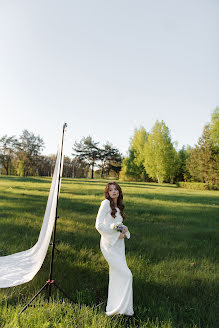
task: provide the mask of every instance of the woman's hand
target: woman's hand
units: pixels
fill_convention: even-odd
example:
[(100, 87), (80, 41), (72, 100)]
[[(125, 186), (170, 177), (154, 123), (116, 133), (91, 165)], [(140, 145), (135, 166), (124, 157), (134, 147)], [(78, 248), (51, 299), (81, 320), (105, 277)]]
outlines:
[(125, 237), (126, 233), (128, 230), (126, 226), (125, 225), (121, 233), (120, 234), (119, 240), (120, 239), (126, 238)]
[[(119, 238), (120, 239), (126, 238), (125, 237), (125, 232), (121, 232)], [(124, 229), (123, 228), (123, 230), (124, 230)]]

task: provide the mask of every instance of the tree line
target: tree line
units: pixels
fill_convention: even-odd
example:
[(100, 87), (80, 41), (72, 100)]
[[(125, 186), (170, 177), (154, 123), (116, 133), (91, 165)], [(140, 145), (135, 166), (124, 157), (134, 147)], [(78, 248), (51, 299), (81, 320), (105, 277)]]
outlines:
[(203, 133), (194, 147), (184, 146), (178, 152), (171, 139), (170, 132), (164, 121), (156, 121), (151, 131), (147, 132), (144, 127), (135, 130), (134, 134), (131, 140), (128, 152), (128, 156), (123, 160), (120, 175), (120, 180), (153, 181), (160, 183), (165, 182), (173, 183), (179, 181), (202, 182), (206, 184), (206, 190), (211, 186), (217, 186), (219, 183), (219, 108), (216, 108), (212, 114), (210, 123), (206, 124), (203, 129)]
[[(55, 164), (56, 156), (55, 154), (48, 156), (42, 155), (42, 151), (44, 148), (44, 141), (40, 136), (26, 130), (25, 129), (19, 137), (3, 135), (0, 139), (0, 167), (1, 173), (6, 175), (31, 176), (51, 176), (53, 172)], [(111, 175), (118, 179), (123, 157), (118, 149), (108, 142), (102, 146), (93, 140), (91, 136), (82, 138), (82, 140), (74, 143), (72, 158), (64, 156), (63, 176), (66, 177), (78, 178), (95, 177), (103, 177)]]
[[(216, 108), (212, 114), (210, 123), (206, 124), (203, 129), (203, 133), (194, 147), (184, 146), (179, 150), (176, 149), (176, 144), (171, 140), (170, 131), (164, 121), (156, 121), (151, 131), (147, 132), (143, 126), (135, 130), (134, 134), (131, 138), (127, 156), (124, 158), (118, 149), (108, 142), (101, 146), (100, 143), (93, 140), (91, 136), (84, 137), (79, 142), (75, 142), (72, 148), (72, 158), (65, 156), (64, 161), (63, 176), (76, 178), (77, 177), (100, 177), (102, 178), (111, 176), (124, 181), (152, 181), (160, 183), (166, 182), (173, 183), (180, 181), (205, 182), (207, 190), (209, 187), (219, 185), (219, 108)], [(44, 141), (39, 135), (35, 135), (25, 129), (19, 137), (3, 135), (0, 139), (0, 165), (2, 174), (24, 176), (49, 176), (53, 173), (56, 155), (46, 156), (41, 154), (44, 147)]]

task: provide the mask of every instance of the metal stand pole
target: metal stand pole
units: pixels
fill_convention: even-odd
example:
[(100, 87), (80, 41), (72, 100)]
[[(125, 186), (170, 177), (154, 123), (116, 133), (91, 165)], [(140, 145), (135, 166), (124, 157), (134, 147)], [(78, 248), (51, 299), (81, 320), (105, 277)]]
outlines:
[(52, 252), (51, 254), (50, 267), (49, 280), (46, 281), (46, 282), (37, 293), (25, 306), (20, 313), (24, 312), (27, 308), (32, 302), (42, 291), (48, 287), (49, 289), (48, 298), (49, 302), (52, 294), (52, 285), (54, 286), (63, 293), (63, 295), (71, 301), (73, 302), (73, 301), (59, 286), (52, 278), (53, 277), (54, 257), (56, 238), (56, 230), (58, 215), (58, 205), (60, 188), (62, 160), (63, 152), (64, 132), (67, 125), (68, 124), (64, 123), (63, 128), (62, 140), (61, 149), (60, 166), (59, 170), (58, 189), (57, 194), (56, 213), (54, 226), (53, 233)]

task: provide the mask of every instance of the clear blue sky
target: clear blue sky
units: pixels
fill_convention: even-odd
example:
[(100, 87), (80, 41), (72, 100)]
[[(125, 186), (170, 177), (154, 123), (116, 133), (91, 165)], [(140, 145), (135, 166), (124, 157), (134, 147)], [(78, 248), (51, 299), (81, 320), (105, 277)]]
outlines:
[(184, 144), (193, 146), (201, 135), (204, 125), (208, 122), (215, 107), (219, 105), (219, 19), (219, 1), (215, 0), (159, 0), (155, 1), (143, 0), (77, 0), (0, 0), (0, 136), (5, 134), (18, 136), (25, 128), (41, 136), (45, 142), (45, 154), (55, 153), (63, 122), (69, 123), (65, 141), (65, 154), (70, 156), (72, 145), (83, 137), (90, 135), (102, 144), (108, 140), (125, 154), (129, 146), (129, 138), (133, 135), (134, 129), (143, 125), (149, 132), (157, 120), (164, 120), (171, 132), (172, 140), (179, 143), (178, 149)]

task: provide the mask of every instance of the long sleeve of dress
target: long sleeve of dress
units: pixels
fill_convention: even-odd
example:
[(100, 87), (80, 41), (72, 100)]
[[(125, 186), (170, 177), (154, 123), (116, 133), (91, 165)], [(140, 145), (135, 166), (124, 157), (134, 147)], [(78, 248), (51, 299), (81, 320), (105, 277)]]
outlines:
[(114, 245), (119, 238), (120, 234), (121, 233), (113, 229), (111, 229), (110, 224), (111, 223), (107, 217), (111, 210), (109, 200), (105, 199), (105, 200), (101, 202), (101, 205), (98, 212), (96, 220), (96, 224), (95, 226), (98, 231), (107, 243), (108, 243), (112, 246)]

